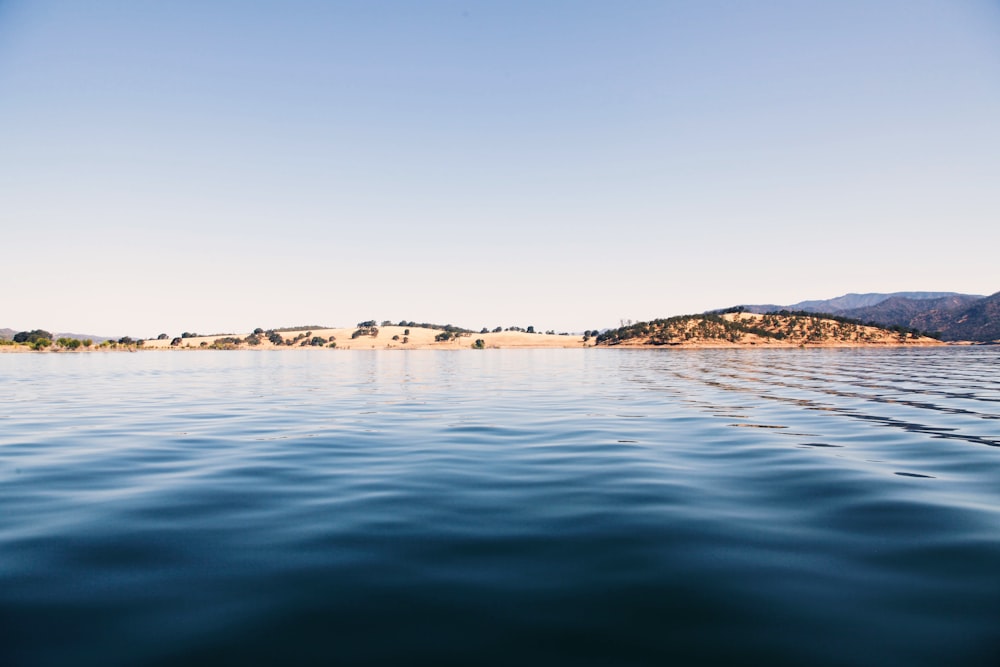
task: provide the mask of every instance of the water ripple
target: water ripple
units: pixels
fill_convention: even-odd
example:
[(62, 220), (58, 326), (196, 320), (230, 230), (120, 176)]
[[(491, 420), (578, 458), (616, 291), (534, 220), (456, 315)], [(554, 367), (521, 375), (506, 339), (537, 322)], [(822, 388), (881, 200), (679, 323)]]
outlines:
[(6, 355), (0, 358), (0, 529), (0, 664), (62, 665), (205, 664), (544, 664), (994, 665), (1000, 663), (1000, 494), (999, 349), (949, 348), (929, 350), (538, 350), (453, 353), (221, 352), (119, 355)]

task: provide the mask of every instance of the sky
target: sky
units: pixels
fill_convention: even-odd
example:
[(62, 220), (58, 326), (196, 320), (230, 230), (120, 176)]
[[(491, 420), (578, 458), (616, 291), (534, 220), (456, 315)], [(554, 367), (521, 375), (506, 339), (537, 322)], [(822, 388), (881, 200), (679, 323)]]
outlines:
[(539, 1), (172, 2), (0, 0), (0, 327), (143, 337), (192, 331), (215, 333), (298, 325), (350, 326), (367, 319), (579, 331), (745, 303), (787, 303), (857, 292), (924, 290), (993, 294), (1000, 286), (1000, 4), (985, 0)]

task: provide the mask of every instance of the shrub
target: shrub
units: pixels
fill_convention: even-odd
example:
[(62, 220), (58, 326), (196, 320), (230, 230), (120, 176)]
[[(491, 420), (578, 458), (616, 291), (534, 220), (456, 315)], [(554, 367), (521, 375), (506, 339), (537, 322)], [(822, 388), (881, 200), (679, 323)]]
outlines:
[(245, 341), (243, 339), (236, 337), (221, 337), (214, 341), (211, 346), (212, 349), (219, 349), (228, 350), (235, 349)]
[(29, 343), (31, 349), (36, 350), (40, 350), (51, 345), (52, 345), (52, 340), (48, 338), (40, 337)]
[(485, 341), (482, 339), (476, 339), (472, 346), (473, 349), (485, 349)]

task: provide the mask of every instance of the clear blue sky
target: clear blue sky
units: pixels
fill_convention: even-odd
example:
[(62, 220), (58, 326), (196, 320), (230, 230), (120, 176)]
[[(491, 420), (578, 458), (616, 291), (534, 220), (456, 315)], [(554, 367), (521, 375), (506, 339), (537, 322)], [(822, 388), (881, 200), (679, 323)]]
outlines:
[(347, 326), (368, 318), (579, 330), (748, 302), (787, 303), (855, 291), (948, 290), (988, 294), (1000, 289), (1000, 3), (981, 0), (592, 2), (173, 2), (0, 1), (0, 326), (140, 336), (316, 323)]

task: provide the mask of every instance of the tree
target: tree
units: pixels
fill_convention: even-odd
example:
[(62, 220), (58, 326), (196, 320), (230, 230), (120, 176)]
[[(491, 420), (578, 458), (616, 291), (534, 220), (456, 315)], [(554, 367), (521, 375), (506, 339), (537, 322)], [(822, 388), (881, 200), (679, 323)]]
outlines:
[(476, 339), (472, 346), (473, 349), (485, 349), (485, 341), (482, 339)]
[(173, 347), (179, 346), (182, 342), (182, 338), (178, 337), (176, 337), (171, 340), (170, 345)]
[(526, 330), (527, 333), (535, 333), (535, 330), (533, 326), (528, 326)]
[(253, 330), (253, 334), (258, 336), (265, 333), (263, 329), (258, 327)]
[(165, 340), (169, 337), (168, 334), (164, 333), (162, 333), (157, 336), (157, 340)]
[(49, 341), (48, 344), (51, 344), (53, 334), (47, 331), (39, 329), (34, 330), (19, 332), (14, 335), (13, 340), (16, 343), (27, 343), (31, 344), (40, 339), (45, 339)]

